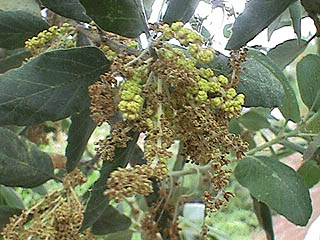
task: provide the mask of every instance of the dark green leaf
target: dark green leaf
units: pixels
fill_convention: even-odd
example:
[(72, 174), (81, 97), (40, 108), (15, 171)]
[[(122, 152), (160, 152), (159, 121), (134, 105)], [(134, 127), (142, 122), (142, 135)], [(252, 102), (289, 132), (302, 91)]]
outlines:
[(293, 27), (299, 41), (300, 39), (301, 41), (301, 25), (302, 11), (302, 7), (300, 3), (300, 1), (296, 1), (291, 5), (289, 7), (290, 16), (292, 21)]
[(241, 136), (244, 130), (241, 126), (240, 123), (240, 121), (238, 119), (234, 118), (229, 122), (229, 132), (235, 134), (239, 136)]
[(309, 145), (306, 151), (304, 152), (303, 157), (305, 161), (307, 161), (311, 159), (312, 159), (312, 158), (317, 150), (319, 149), (320, 145), (320, 134), (318, 134), (309, 144)]
[(145, 29), (145, 20), (142, 18), (140, 1), (132, 0), (94, 0), (96, 1), (88, 0), (80, 0), (81, 4), (85, 7), (88, 16), (92, 18), (100, 27), (106, 31), (115, 33), (125, 37), (134, 38), (138, 37)]
[(50, 179), (54, 176), (54, 170), (51, 158), (45, 153), (38, 150), (37, 146), (17, 136), (12, 132), (6, 128), (0, 127), (0, 184), (8, 186), (35, 187), (40, 185)]
[(7, 56), (4, 58), (0, 58), (0, 73), (3, 73), (11, 69), (16, 68), (21, 66), (23, 62), (26, 58), (30, 58), (32, 56), (30, 51), (26, 49), (16, 49), (11, 52), (9, 56)]
[(38, 2), (36, 1), (38, 0), (13, 0), (15, 1), (9, 0), (0, 0), (0, 12), (1, 10), (6, 11), (13, 11), (20, 10), (31, 13), (32, 14), (40, 17), (40, 12), (41, 10)]
[(267, 120), (270, 114), (270, 110), (269, 109), (261, 108), (251, 108), (250, 111), (241, 116), (239, 120), (243, 126), (250, 130), (255, 131), (257, 131), (263, 128), (267, 128), (270, 127), (270, 124), (268, 120)]
[(56, 0), (41, 0), (41, 2), (45, 7), (58, 14), (65, 17), (84, 22), (90, 22), (91, 18), (86, 15), (86, 11), (85, 9), (78, 0), (70, 0), (66, 1)]
[(238, 92), (244, 93), (246, 97), (246, 101), (245, 105), (251, 107), (257, 106), (266, 107), (273, 107), (281, 105), (283, 101), (284, 95), (283, 87), (279, 78), (285, 78), (285, 76), (279, 71), (282, 75), (280, 76), (276, 74), (278, 69), (274, 66), (269, 64), (267, 57), (258, 51), (256, 50), (250, 49), (247, 61), (242, 65), (247, 69), (241, 73), (241, 80), (239, 85), (237, 89)]
[(6, 125), (10, 124), (21, 125), (37, 124), (48, 120), (53, 121), (59, 120), (67, 117), (89, 107), (90, 101), (88, 93), (88, 86), (98, 80), (100, 75), (108, 71), (110, 63), (99, 49), (92, 47), (86, 47), (66, 50), (59, 50), (46, 52), (29, 62), (22, 67), (8, 72), (0, 76), (0, 125)]
[(296, 0), (281, 0), (283, 1), (275, 0), (271, 0), (267, 1), (263, 0), (251, 0), (246, 6), (244, 11), (236, 20), (232, 29), (233, 33), (227, 44), (226, 49), (238, 49), (254, 38), (255, 36), (263, 30), (277, 18), (289, 5)]
[(300, 40), (300, 42), (296, 39), (292, 39), (288, 40), (284, 41), (286, 42), (281, 43), (275, 47), (270, 50), (267, 54), (267, 56), (271, 58), (275, 64), (279, 67), (280, 70), (284, 70), (284, 68), (292, 62), (306, 49), (307, 45), (307, 41), (303, 40)]
[(110, 173), (119, 167), (125, 167), (130, 160), (138, 138), (139, 133), (130, 133), (129, 135), (133, 138), (127, 144), (127, 148), (116, 148), (115, 152), (115, 156), (112, 162), (105, 161), (100, 171), (100, 177), (95, 183), (92, 189), (91, 194), (86, 210), (84, 214), (84, 219), (82, 225), (81, 230), (84, 230), (91, 226), (103, 215), (105, 210), (111, 207), (109, 204), (109, 199), (103, 194), (107, 188), (107, 181), (109, 177)]
[(14, 215), (20, 215), (22, 211), (21, 209), (9, 207), (10, 206), (0, 206), (0, 232), (9, 222), (9, 218), (13, 216)]
[(260, 224), (260, 226), (262, 226), (266, 234), (267, 238), (267, 240), (275, 240), (273, 228), (272, 217), (271, 212), (268, 206), (264, 203), (256, 199), (256, 198), (252, 196), (253, 201), (253, 205), (255, 213)]
[(163, 18), (163, 21), (170, 24), (176, 22), (182, 22), (186, 23), (190, 20), (194, 13), (200, 1), (201, 0), (173, 0), (169, 1), (167, 9), (165, 14)]
[(13, 188), (0, 185), (0, 193), (1, 197), (5, 200), (5, 205), (9, 206), (10, 207), (21, 209), (23, 209), (25, 208), (23, 200), (21, 198)]
[(43, 30), (48, 28), (49, 26), (46, 21), (45, 21), (40, 17), (35, 16), (30, 13), (22, 11), (13, 11), (1, 12), (0, 10), (0, 47), (10, 49), (12, 49), (24, 47), (25, 41), (38, 33)]
[(312, 213), (312, 209), (310, 195), (309, 191), (302, 177), (291, 168), (274, 158), (261, 156), (257, 157), (251, 156), (240, 161), (235, 170), (235, 176), (241, 185), (249, 189), (250, 193), (258, 200), (267, 204), (267, 205), (278, 213), (284, 216), (290, 221), (296, 225), (305, 226), (310, 218)]
[(78, 114), (73, 115), (71, 118), (72, 123), (69, 130), (68, 137), (68, 144), (66, 150), (66, 155), (67, 159), (66, 168), (68, 172), (71, 172), (77, 165), (81, 159), (82, 155), (86, 148), (88, 140), (93, 132), (97, 125), (95, 122), (93, 122), (90, 116), (90, 109), (85, 109)]
[(310, 109), (313, 105), (312, 111), (316, 111), (320, 109), (320, 57), (317, 55), (309, 54), (300, 61), (297, 65), (297, 80), (301, 97), (306, 106)]
[(91, 232), (95, 235), (103, 235), (107, 234), (114, 233), (128, 229), (131, 224), (131, 222), (130, 218), (129, 218), (124, 215), (120, 214), (120, 212), (115, 209), (111, 206), (109, 205), (104, 211), (97, 221), (92, 225)]
[(311, 188), (320, 181), (320, 169), (316, 161), (312, 160), (306, 162), (304, 162), (302, 166), (298, 169), (298, 172), (304, 179), (308, 188)]

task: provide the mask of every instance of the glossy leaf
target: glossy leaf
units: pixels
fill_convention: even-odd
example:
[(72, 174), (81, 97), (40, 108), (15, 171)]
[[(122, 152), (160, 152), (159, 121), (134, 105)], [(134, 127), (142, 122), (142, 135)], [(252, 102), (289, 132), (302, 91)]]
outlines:
[(56, 0), (41, 0), (41, 2), (45, 7), (58, 14), (65, 17), (84, 22), (90, 22), (91, 18), (86, 15), (86, 11), (85, 9), (78, 0), (70, 0), (66, 1)]
[(14, 187), (18, 186), (25, 187), (35, 187), (40, 185), (50, 179), (54, 176), (54, 170), (51, 158), (45, 153), (38, 150), (37, 146), (17, 136), (12, 132), (6, 128), (0, 127), (0, 184)]
[(267, 120), (270, 114), (270, 110), (269, 109), (261, 108), (253, 108), (248, 112), (246, 113), (239, 118), (239, 120), (243, 126), (252, 131), (257, 131), (261, 129), (270, 127), (270, 124), (268, 120)]
[(38, 33), (43, 30), (48, 28), (49, 26), (46, 21), (44, 21), (41, 17), (35, 16), (30, 13), (23, 11), (11, 11), (1, 12), (0, 10), (0, 47), (3, 48), (12, 49), (24, 47), (25, 41)]
[(290, 16), (291, 18), (294, 30), (295, 34), (296, 33), (298, 40), (301, 40), (301, 25), (302, 11), (302, 7), (300, 1), (296, 1), (291, 5), (289, 7)]
[(316, 111), (320, 109), (320, 57), (317, 55), (309, 54), (300, 61), (297, 65), (297, 80), (301, 97), (304, 103), (310, 110), (313, 105), (313, 111)]
[(270, 209), (266, 204), (258, 200), (254, 197), (252, 195), (254, 210), (260, 225), (264, 230), (266, 234), (267, 240), (274, 240), (275, 238), (273, 229), (272, 216)]
[(10, 206), (0, 206), (0, 232), (9, 222), (9, 218), (13, 216), (14, 215), (20, 215), (22, 211), (21, 209), (9, 207)]
[(227, 44), (226, 49), (238, 49), (254, 38), (255, 36), (263, 30), (275, 20), (289, 5), (296, 0), (284, 0), (280, 1), (276, 0), (271, 0), (267, 1), (263, 0), (251, 0), (246, 6), (244, 11), (236, 20), (232, 29), (233, 33)]
[(320, 111), (317, 111), (313, 117), (309, 119), (306, 123), (306, 130), (309, 132), (316, 134), (320, 133)]
[(275, 47), (268, 51), (267, 56), (271, 58), (274, 63), (278, 66), (280, 70), (284, 70), (287, 65), (288, 65), (296, 59), (299, 55), (303, 53), (307, 46), (307, 41), (303, 40), (291, 39), (290, 40), (286, 40), (285, 42), (279, 44)]
[(274, 32), (275, 31), (285, 26), (290, 26), (292, 23), (290, 18), (290, 14), (288, 9), (287, 9), (268, 26), (267, 31), (268, 41), (270, 40), (272, 35)]
[(31, 53), (29, 50), (25, 49), (16, 49), (11, 52), (9, 56), (7, 56), (4, 58), (0, 58), (0, 73), (3, 73), (11, 69), (15, 68), (20, 67), (25, 59), (31, 57)]
[(31, 13), (32, 14), (36, 16), (40, 16), (40, 12), (41, 10), (38, 2), (36, 1), (38, 0), (13, 0), (15, 1), (9, 0), (0, 0), (0, 10), (7, 11), (15, 11), (20, 10)]
[(72, 116), (71, 119), (72, 123), (69, 130), (68, 135), (68, 144), (66, 150), (66, 155), (67, 159), (66, 168), (68, 172), (71, 172), (78, 164), (86, 148), (88, 141), (90, 137), (97, 125), (91, 118), (89, 109), (85, 109), (79, 113)]
[(11, 70), (0, 76), (0, 124), (3, 125), (13, 124), (18, 125), (25, 125), (38, 124), (45, 121), (56, 121), (67, 117), (89, 107), (90, 101), (88, 93), (88, 86), (98, 80), (100, 75), (108, 71), (110, 63), (101, 51), (93, 47), (84, 47), (65, 50), (48, 51), (33, 59), (22, 67), (17, 69)]
[(25, 208), (23, 200), (21, 198), (13, 188), (0, 185), (0, 195), (4, 200), (6, 205), (10, 207), (21, 209), (23, 209)]
[(95, 183), (92, 189), (91, 194), (86, 210), (84, 214), (84, 219), (82, 225), (81, 230), (85, 230), (99, 220), (99, 218), (103, 216), (105, 210), (112, 208), (109, 204), (109, 199), (103, 194), (107, 188), (107, 181), (112, 171), (119, 167), (125, 167), (130, 160), (132, 156), (132, 152), (134, 151), (135, 147), (138, 137), (139, 133), (129, 133), (132, 138), (127, 144), (127, 148), (116, 148), (115, 152), (115, 156), (112, 162), (105, 161), (100, 171), (100, 177)]
[(258, 200), (267, 204), (267, 205), (278, 213), (284, 216), (293, 223), (300, 226), (305, 226), (310, 218), (312, 213), (312, 209), (310, 195), (308, 188), (306, 186), (303, 178), (291, 168), (274, 158), (261, 156), (250, 156), (240, 161), (235, 170), (235, 176), (241, 185), (249, 189), (250, 193)]
[(245, 105), (252, 107), (256, 106), (267, 107), (272, 107), (279, 106), (282, 104), (284, 97), (284, 91), (279, 78), (284, 76), (279, 76), (275, 74), (278, 69), (274, 66), (269, 64), (267, 57), (258, 51), (256, 50), (250, 49), (247, 61), (242, 65), (247, 69), (241, 73), (241, 80), (239, 85), (237, 91), (245, 94), (246, 98)]
[(127, 216), (120, 214), (118, 210), (114, 209), (112, 206), (108, 206), (104, 211), (103, 213), (96, 222), (92, 225), (91, 232), (95, 235), (103, 235), (107, 234), (114, 233), (128, 229), (131, 224), (131, 220)]
[(173, 0), (169, 1), (167, 9), (165, 14), (163, 18), (163, 21), (170, 24), (176, 22), (182, 22), (186, 23), (190, 20), (194, 13), (200, 1), (201, 0)]
[(139, 36), (145, 29), (145, 20), (142, 18), (140, 1), (126, 0), (94, 0), (96, 1), (88, 0), (80, 0), (80, 3), (85, 7), (88, 16), (92, 18), (102, 29), (106, 31), (111, 32), (130, 38), (135, 38)]
[(310, 161), (304, 162), (302, 166), (298, 169), (298, 173), (303, 177), (308, 188), (311, 188), (318, 183), (319, 183), (320, 179), (320, 168), (315, 160), (310, 160)]

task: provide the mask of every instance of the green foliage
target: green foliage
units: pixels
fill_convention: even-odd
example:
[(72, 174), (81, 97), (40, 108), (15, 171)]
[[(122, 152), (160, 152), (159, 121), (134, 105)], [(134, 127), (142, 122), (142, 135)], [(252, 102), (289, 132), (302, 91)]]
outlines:
[[(93, 122), (91, 118), (89, 109), (85, 109), (78, 114), (72, 115), (71, 119), (72, 123), (69, 129), (68, 136), (68, 143), (65, 154), (67, 158), (66, 168), (69, 173), (78, 165), (87, 146), (88, 141), (91, 135), (95, 129), (97, 125)], [(81, 129), (81, 131), (78, 130)]]
[(33, 144), (28, 142), (14, 134), (14, 133), (6, 128), (0, 127), (0, 158), (1, 162), (0, 183), (7, 186), (12, 186), (33, 187), (38, 186), (50, 179), (53, 178), (53, 167), (52, 162), (49, 156), (43, 152), (42, 152)]
[(309, 109), (309, 110), (316, 111), (320, 109), (320, 83), (319, 79), (320, 73), (320, 57), (313, 54), (309, 54), (300, 61), (297, 65), (297, 80), (301, 97), (304, 103)]
[(280, 2), (276, 0), (267, 1), (261, 0), (251, 0), (247, 5), (245, 10), (236, 20), (233, 27), (233, 32), (231, 37), (225, 49), (238, 49), (243, 46), (249, 41), (251, 40), (259, 33), (263, 30), (275, 20), (289, 5), (296, 0), (284, 0)]
[(278, 213), (286, 217), (290, 221), (297, 225), (303, 226), (307, 225), (309, 219), (312, 213), (312, 209), (310, 195), (308, 189), (305, 185), (303, 178), (293, 170), (293, 169), (282, 163), (277, 159), (270, 157), (257, 156), (255, 157), (248, 157), (242, 160), (237, 166), (235, 170), (235, 176), (239, 183), (248, 189), (253, 196), (260, 201), (265, 203)]
[(76, 20), (84, 22), (89, 22), (92, 20), (86, 14), (86, 9), (80, 4), (79, 0), (71, 0), (62, 2), (58, 0), (41, 0), (42, 5), (54, 12), (62, 16)]
[(6, 125), (10, 124), (25, 125), (38, 124), (48, 120), (55, 121), (65, 118), (80, 111), (89, 107), (90, 102), (87, 87), (91, 84), (98, 80), (99, 76), (108, 70), (110, 64), (101, 51), (96, 48), (89, 47), (83, 48), (76, 48), (68, 50), (57, 50), (44, 53), (37, 57), (32, 59), (21, 68), (10, 71), (0, 77), (0, 88), (7, 91), (0, 93), (0, 125)]
[(0, 11), (0, 47), (5, 48), (12, 49), (24, 47), (24, 42), (29, 38), (35, 35), (41, 31), (48, 28), (49, 26), (46, 21), (45, 21), (39, 16), (34, 16), (33, 14), (23, 11)]
[[(275, 211), (297, 225), (305, 226), (310, 218), (312, 211), (309, 189), (319, 183), (320, 123), (320, 54), (313, 53), (300, 58), (301, 54), (312, 44), (312, 38), (306, 40), (302, 34), (301, 20), (307, 14), (313, 19), (319, 35), (320, 25), (317, 16), (319, 12), (319, 0), (279, 0), (252, 0), (248, 2), (244, 11), (233, 24), (224, 26), (224, 35), (230, 38), (225, 49), (238, 49), (244, 46), (264, 29), (268, 28), (268, 39), (284, 26), (292, 26), (297, 38), (285, 41), (264, 52), (249, 47), (248, 55), (235, 61), (235, 53), (230, 57), (221, 53), (202, 49), (214, 43), (215, 33), (211, 33), (203, 23), (206, 17), (193, 17), (200, 0), (169, 0), (167, 9), (158, 13), (159, 21), (174, 23), (174, 27), (155, 24), (150, 27), (146, 21), (150, 16), (154, 0), (99, 0), (95, 1), (83, 0), (58, 1), (54, 0), (0, 0), (0, 126), (0, 226), (1, 230), (9, 221), (9, 217), (20, 214), (22, 209), (28, 209), (31, 202), (41, 202), (54, 191), (42, 184), (52, 179), (65, 185), (55, 183), (55, 188), (67, 189), (76, 203), (86, 203), (81, 232), (89, 228), (92, 233), (106, 239), (135, 239), (137, 230), (143, 239), (148, 233), (142, 220), (155, 209), (161, 209), (161, 214), (155, 213), (151, 222), (158, 224), (156, 230), (165, 239), (169, 238), (163, 229), (180, 217), (181, 236), (191, 240), (202, 234), (203, 221), (208, 223), (208, 235), (213, 239), (246, 239), (257, 223), (253, 215), (254, 211), (269, 240), (278, 237), (273, 234), (271, 210)], [(186, 152), (194, 152), (194, 157), (202, 144), (213, 144), (208, 139), (219, 132), (211, 132), (205, 118), (218, 118), (219, 114), (232, 108), (218, 100), (232, 98), (234, 94), (243, 93), (248, 111), (223, 127), (247, 141), (250, 149), (243, 160), (235, 163), (235, 176), (238, 182), (250, 191), (231, 201), (230, 207), (240, 210), (231, 214), (228, 209), (224, 209), (214, 217), (204, 217), (203, 212), (190, 209), (192, 214), (181, 216), (179, 211), (185, 203), (212, 199), (210, 193), (204, 198), (199, 192), (217, 187), (220, 182), (210, 181), (204, 177), (209, 173), (217, 179), (222, 180), (215, 161), (196, 165), (184, 163), (193, 159)], [(169, 166), (180, 166), (171, 168), (165, 181), (146, 178), (152, 182), (153, 193), (146, 198), (142, 196), (129, 198), (127, 204), (129, 209), (124, 209), (122, 204), (115, 204), (105, 195), (112, 173), (120, 168), (134, 169), (134, 165), (144, 165), (151, 157), (147, 153), (157, 152), (163, 143), (161, 137), (172, 137), (168, 125), (163, 125), (164, 116), (171, 116), (170, 121), (178, 121), (180, 112), (176, 108), (184, 99), (179, 89), (188, 89), (189, 102), (194, 109), (203, 101), (202, 109), (194, 113), (194, 125), (190, 125), (191, 115), (186, 115), (184, 120), (174, 126), (188, 126), (188, 131), (179, 134), (180, 145), (175, 157), (170, 158)], [(139, 128), (154, 125), (150, 117), (156, 117), (156, 125), (152, 137), (147, 135), (144, 152), (137, 145), (139, 133), (128, 129), (131, 139), (126, 146), (116, 146), (115, 155), (102, 163), (98, 161), (101, 151), (93, 152), (88, 140), (98, 125), (90, 118), (90, 111), (106, 115), (115, 110), (115, 116), (108, 122), (113, 130), (118, 122), (143, 121)], [(53, 139), (60, 133), (66, 135), (67, 143), (63, 158), (66, 162), (66, 169), (56, 172), (53, 163), (55, 159), (25, 138), (27, 129), (31, 126), (49, 121), (57, 121), (71, 117), (71, 124), (67, 131), (56, 130)], [(115, 78), (112, 84), (103, 86), (110, 92), (99, 94), (104, 110), (90, 106), (90, 99), (97, 89), (89, 93), (88, 87), (95, 83), (102, 83), (109, 73)], [(125, 95), (122, 90), (133, 84), (129, 79), (139, 82), (139, 107), (131, 103), (120, 109), (117, 105)], [(91, 178), (80, 188), (81, 180), (74, 186), (61, 177), (74, 173), (78, 165), (88, 177), (95, 167), (99, 175), (98, 180)], [(304, 162), (297, 172), (284, 164), (280, 160), (296, 152), (303, 154)], [(217, 83), (220, 74), (230, 78), (226, 84), (230, 92), (207, 91), (209, 84)], [(166, 69), (162, 74), (171, 80), (162, 85), (145, 73), (162, 67)], [(140, 45), (125, 38), (138, 38), (144, 31), (151, 44), (145, 51)], [(283, 70), (297, 60), (296, 76), (291, 76), (289, 81)], [(184, 81), (191, 75), (203, 78), (191, 89)], [(238, 193), (236, 189), (230, 187), (221, 192), (217, 190), (217, 195), (229, 201), (229, 191)], [(54, 13), (52, 19), (41, 17), (40, 6), (45, 7)], [(181, 31), (183, 24), (176, 21), (188, 23), (204, 37), (204, 42), (198, 34), (185, 29)], [(230, 14), (223, 1), (206, 1)], [(284, 121), (271, 116), (271, 110), (278, 107), (284, 117)], [(188, 149), (188, 138), (198, 136), (198, 145)], [(245, 153), (228, 150), (230, 154), (223, 161), (234, 161), (236, 155)], [(221, 108), (207, 108), (205, 102), (215, 99)], [(297, 92), (308, 109), (302, 117)], [(177, 46), (166, 44), (170, 38), (180, 41)], [(137, 117), (130, 119), (125, 114), (134, 110)], [(65, 21), (73, 25), (60, 28), (51, 25), (60, 25)], [(133, 69), (139, 73), (133, 78), (126, 76)], [(152, 165), (144, 169), (141, 175), (154, 170)], [(235, 144), (230, 138), (235, 135), (225, 135), (225, 141)], [(148, 65), (161, 62), (165, 57), (167, 65)], [(51, 142), (46, 149), (54, 150), (56, 143)], [(131, 55), (123, 63), (118, 56)], [(253, 209), (249, 211), (252, 203), (248, 201), (249, 194), (253, 197)], [(112, 152), (113, 144), (106, 146), (106, 152)], [(173, 219), (168, 206), (175, 208)], [(230, 104), (240, 104), (239, 99), (233, 99)], [(157, 109), (158, 100), (166, 107)], [(12, 188), (18, 186), (29, 189), (24, 191)], [(154, 106), (146, 111), (149, 115), (144, 114), (145, 106)], [(188, 45), (196, 51), (190, 53), (186, 48)], [(124, 178), (119, 178), (117, 184), (123, 184)], [(205, 134), (196, 135), (194, 128)], [(299, 88), (295, 93), (293, 86), (297, 83)], [(274, 144), (280, 144), (282, 149), (274, 148)], [(215, 150), (223, 147), (215, 143)], [(127, 187), (136, 179), (129, 179)], [(180, 63), (178, 73), (174, 67)], [(287, 121), (294, 121), (294, 128)], [(240, 84), (234, 82), (239, 76)], [(198, 215), (197, 222), (191, 219)], [(107, 32), (119, 34), (110, 36)], [(114, 61), (111, 70), (111, 57)], [(112, 101), (107, 97), (112, 94)], [(242, 232), (236, 236), (235, 231)]]
[(85, 8), (88, 16), (92, 18), (103, 30), (119, 34), (126, 37), (133, 38), (137, 37), (144, 31), (145, 27), (145, 23), (143, 17), (140, 13), (141, 6), (140, 5), (140, 1), (126, 0), (118, 0), (114, 1), (100, 0), (96, 1), (86, 0), (80, 0), (81, 3)]

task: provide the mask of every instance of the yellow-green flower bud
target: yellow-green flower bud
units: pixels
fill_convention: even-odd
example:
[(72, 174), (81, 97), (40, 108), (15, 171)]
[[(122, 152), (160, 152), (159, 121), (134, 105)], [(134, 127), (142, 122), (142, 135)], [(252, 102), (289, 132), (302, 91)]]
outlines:
[(124, 100), (129, 101), (133, 99), (136, 94), (134, 94), (136, 93), (131, 91), (125, 90), (121, 92), (121, 99)]
[(176, 32), (180, 30), (184, 27), (184, 23), (182, 22), (176, 22), (171, 25), (171, 29)]
[(214, 58), (214, 50), (210, 49), (202, 49), (204, 50), (200, 50), (198, 54), (197, 59), (200, 63), (205, 64), (209, 64)]
[(139, 104), (141, 107), (143, 105), (144, 101), (144, 99), (139, 95), (135, 95), (135, 96), (133, 100)]
[(237, 94), (236, 90), (233, 88), (231, 88), (227, 90), (226, 97), (229, 99), (233, 99)]
[(138, 43), (133, 41), (131, 42), (127, 45), (129, 49), (130, 48), (135, 49), (138, 47)]
[(195, 99), (199, 101), (203, 101), (207, 100), (208, 96), (207, 97), (207, 92), (203, 91), (199, 91), (198, 94), (197, 98)]
[(127, 107), (128, 110), (134, 113), (138, 113), (140, 111), (141, 107), (141, 105), (139, 103), (135, 102), (128, 102)]
[(206, 92), (210, 90), (211, 88), (209, 84), (209, 82), (204, 79), (201, 79), (198, 83), (199, 88), (204, 91), (206, 91)]
[(118, 105), (119, 110), (122, 112), (126, 112), (127, 110), (127, 106), (128, 102), (126, 101), (120, 101)]
[(228, 84), (229, 80), (228, 82), (228, 78), (222, 75), (219, 75), (218, 78), (218, 80), (223, 86)]
[(220, 97), (216, 97), (212, 99), (212, 101), (215, 107), (219, 107), (223, 102), (223, 99)]
[(188, 50), (192, 57), (196, 58), (197, 54), (199, 51), (200, 50), (200, 46), (198, 45), (191, 45), (193, 46), (189, 46)]

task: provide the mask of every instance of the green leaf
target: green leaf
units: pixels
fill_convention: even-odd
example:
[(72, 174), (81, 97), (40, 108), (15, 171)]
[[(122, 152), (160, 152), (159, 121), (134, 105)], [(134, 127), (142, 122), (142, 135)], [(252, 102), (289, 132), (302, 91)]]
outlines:
[(7, 206), (20, 209), (24, 209), (25, 208), (23, 200), (21, 198), (13, 188), (0, 185), (0, 195), (5, 201)]
[(13, 11), (20, 10), (31, 13), (32, 14), (40, 17), (40, 12), (41, 10), (38, 2), (36, 1), (38, 0), (17, 0), (11, 1), (13, 0), (0, 0), (0, 10), (7, 11)]
[[(238, 92), (243, 92), (246, 96), (246, 105), (251, 106), (258, 106), (269, 107), (280, 106), (280, 110), (286, 119), (289, 119), (296, 122), (300, 122), (300, 111), (295, 93), (287, 78), (279, 68), (273, 63), (271, 59), (260, 52), (256, 50), (250, 49), (249, 52), (249, 58), (244, 65), (247, 69), (242, 75), (242, 78), (238, 87)], [(278, 89), (283, 89), (285, 94), (283, 101), (281, 101), (283, 96), (283, 91)], [(275, 100), (266, 99), (269, 97), (276, 98)], [(257, 104), (254, 98), (256, 97), (259, 104)], [(281, 84), (279, 87), (279, 81)]]
[(13, 216), (14, 215), (20, 215), (22, 211), (21, 209), (9, 207), (10, 206), (0, 206), (0, 232), (9, 222), (9, 218)]
[(246, 97), (246, 101), (245, 105), (249, 107), (259, 106), (264, 107), (273, 107), (281, 105), (283, 101), (284, 96), (284, 92), (283, 88), (281, 84), (280, 77), (285, 78), (283, 74), (279, 77), (275, 72), (280, 71), (274, 66), (269, 64), (270, 60), (263, 54), (256, 50), (250, 49), (247, 60), (243, 65), (245, 69), (241, 74), (241, 80), (239, 85), (237, 91), (241, 93), (244, 93)]
[(313, 157), (316, 152), (320, 147), (320, 134), (318, 134), (309, 144), (309, 145), (306, 151), (304, 152), (303, 157), (305, 161), (307, 161), (313, 158)]
[(91, 232), (95, 235), (103, 235), (107, 234), (114, 233), (128, 229), (131, 224), (131, 220), (127, 216), (120, 214), (120, 212), (115, 209), (111, 206), (109, 205), (104, 211), (103, 213), (96, 222), (92, 225)]
[(308, 190), (302, 177), (291, 168), (274, 158), (261, 156), (250, 156), (240, 161), (235, 170), (235, 176), (241, 185), (249, 189), (250, 193), (258, 200), (267, 204), (267, 205), (278, 213), (284, 216), (290, 221), (296, 225), (305, 226), (310, 218), (312, 213), (312, 208), (309, 190)]
[(97, 125), (95, 122), (93, 122), (90, 116), (90, 109), (85, 109), (78, 114), (73, 115), (71, 118), (72, 123), (69, 130), (68, 135), (68, 144), (66, 150), (66, 155), (67, 159), (66, 168), (68, 172), (71, 172), (78, 164), (86, 148), (88, 140), (93, 132)]
[(246, 6), (244, 11), (236, 20), (232, 29), (233, 33), (227, 44), (226, 49), (238, 49), (254, 38), (258, 34), (274, 21), (289, 5), (296, 0), (284, 0), (280, 1), (276, 0), (267, 0), (269, 1), (261, 0), (251, 0)]
[(223, 29), (223, 34), (225, 38), (230, 38), (230, 37), (232, 33), (232, 28), (233, 24), (226, 24)]
[(91, 226), (103, 215), (105, 210), (112, 208), (109, 204), (109, 199), (103, 194), (107, 188), (107, 181), (112, 171), (113, 171), (119, 167), (125, 167), (130, 160), (132, 156), (132, 152), (134, 151), (135, 147), (139, 134), (132, 132), (128, 134), (133, 139), (129, 141), (126, 148), (116, 148), (115, 152), (115, 156), (112, 162), (105, 161), (100, 171), (100, 177), (95, 183), (92, 189), (91, 194), (86, 210), (84, 214), (84, 219), (82, 224), (81, 231), (86, 229)]
[(260, 108), (251, 108), (249, 112), (246, 113), (239, 118), (240, 123), (249, 130), (253, 131), (257, 131), (261, 129), (270, 127), (270, 124), (268, 120), (267, 120), (270, 115), (270, 110), (268, 109), (263, 108), (259, 107)]
[(298, 169), (298, 173), (303, 177), (308, 188), (312, 188), (315, 185), (320, 181), (320, 169), (316, 161), (312, 160), (309, 161), (305, 162), (304, 162), (302, 166)]
[(87, 22), (87, 23), (91, 21), (91, 18), (86, 15), (86, 11), (85, 9), (78, 0), (70, 0), (66, 1), (56, 0), (41, 0), (41, 2), (45, 7), (58, 14), (65, 17), (73, 19), (78, 21)]
[(266, 234), (267, 238), (267, 240), (275, 240), (273, 228), (272, 217), (270, 209), (266, 204), (258, 200), (254, 197), (251, 194), (251, 196), (253, 200), (253, 205), (255, 213), (260, 224), (264, 230)]
[(135, 38), (139, 36), (145, 29), (145, 20), (142, 18), (140, 1), (132, 0), (94, 0), (96, 1), (88, 0), (80, 0), (80, 3), (85, 7), (88, 16), (92, 18), (102, 29), (106, 31), (111, 32), (130, 38)]
[(291, 5), (289, 7), (290, 16), (291, 18), (294, 30), (295, 34), (296, 33), (298, 40), (301, 40), (301, 25), (302, 11), (302, 7), (300, 1), (296, 1)]
[(38, 150), (37, 146), (31, 143), (26, 141), (20, 137), (16, 136), (13, 132), (5, 128), (0, 127), (0, 184), (14, 187), (18, 186), (25, 187), (29, 187), (29, 188), (38, 186), (50, 179), (54, 176), (54, 169), (51, 158), (45, 153)]
[(3, 73), (11, 69), (16, 68), (21, 66), (23, 62), (26, 58), (30, 58), (32, 56), (30, 51), (26, 49), (16, 49), (12, 51), (9, 56), (7, 56), (4, 58), (0, 58), (0, 73)]
[(18, 125), (27, 125), (38, 124), (45, 121), (56, 121), (67, 117), (89, 107), (90, 101), (88, 90), (88, 86), (98, 80), (100, 75), (103, 74), (109, 70), (110, 63), (99, 49), (92, 47), (86, 47), (82, 48), (75, 48), (67, 50), (59, 50), (46, 52), (33, 59), (22, 67), (17, 69), (11, 70), (0, 76), (0, 124), (3, 125), (13, 124)]
[(306, 128), (307, 132), (310, 132), (316, 134), (320, 133), (320, 111), (317, 111), (306, 123)]
[(307, 41), (303, 40), (298, 41), (297, 39), (289, 39), (291, 40), (287, 40), (284, 42), (279, 44), (273, 48), (269, 51), (268, 50), (267, 56), (271, 58), (275, 64), (279, 67), (280, 70), (284, 70), (287, 65), (288, 65), (296, 59), (299, 55), (303, 53), (306, 48), (308, 44)]
[(312, 111), (316, 111), (320, 109), (320, 57), (317, 55), (309, 54), (300, 61), (297, 65), (297, 80), (301, 97), (304, 103), (310, 110), (313, 105)]
[(176, 22), (182, 22), (186, 23), (190, 20), (194, 13), (200, 1), (201, 0), (173, 0), (169, 1), (167, 9), (165, 14), (163, 18), (163, 21), (170, 24)]
[(0, 47), (3, 48), (12, 49), (24, 47), (24, 44), (26, 40), (37, 34), (45, 29), (49, 27), (48, 23), (41, 18), (42, 17), (35, 16), (30, 13), (23, 11), (11, 11), (1, 12), (0, 10)]

